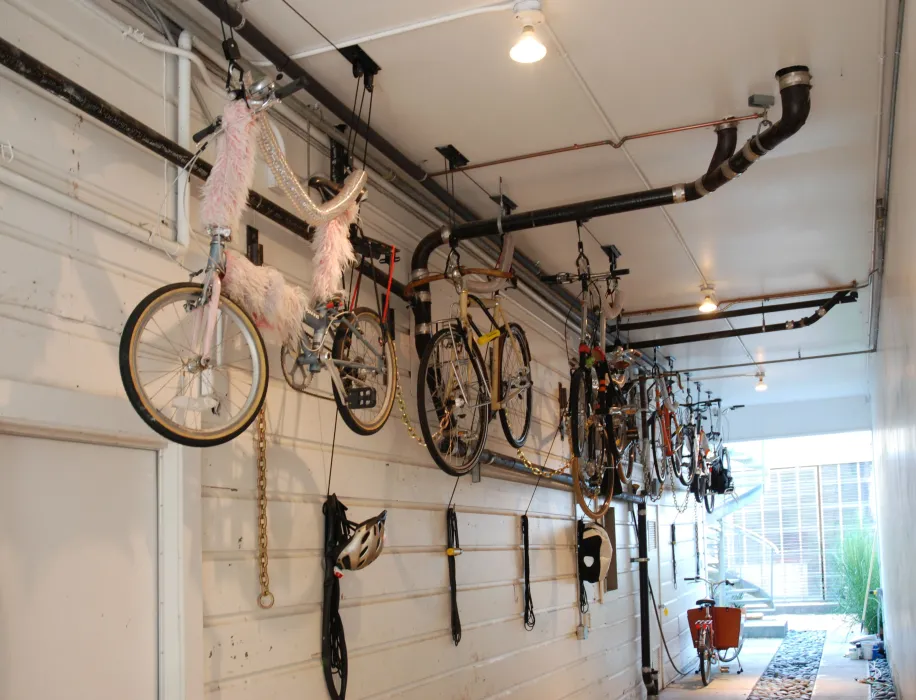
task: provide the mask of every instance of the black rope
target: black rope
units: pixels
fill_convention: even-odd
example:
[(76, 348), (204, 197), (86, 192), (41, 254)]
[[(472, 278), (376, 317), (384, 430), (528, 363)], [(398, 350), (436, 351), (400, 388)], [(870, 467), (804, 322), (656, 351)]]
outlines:
[(453, 642), (457, 646), (461, 640), (461, 624), (457, 601), (456, 567), (455, 558), (460, 550), (460, 545), (456, 512), (453, 506), (448, 505), (446, 517), (448, 544), (448, 563), (450, 587), (451, 609), (451, 630)]
[(524, 553), (524, 621), (525, 629), (529, 631), (533, 630), (535, 626), (535, 616), (533, 602), (531, 594), (530, 577), (529, 548), (529, 522), (527, 512), (521, 516), (521, 522)]
[[(579, 587), (579, 609), (582, 614), (586, 614), (589, 610), (589, 604), (582, 574), (581, 560), (577, 566)], [(578, 549), (581, 544), (584, 532), (584, 522), (580, 519), (577, 523), (577, 558), (580, 557)]]
[[(326, 495), (330, 495), (331, 482), (333, 473), (333, 468), (336, 444), (336, 435), (340, 410), (335, 412), (334, 430), (333, 428), (331, 451), (330, 458), (330, 462)], [(343, 397), (345, 401), (347, 397)]]

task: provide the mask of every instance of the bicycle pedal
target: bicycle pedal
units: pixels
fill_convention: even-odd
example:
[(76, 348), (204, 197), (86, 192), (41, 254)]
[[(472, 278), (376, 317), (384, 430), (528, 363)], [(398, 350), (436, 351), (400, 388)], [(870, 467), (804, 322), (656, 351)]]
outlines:
[(346, 405), (352, 409), (356, 409), (375, 408), (377, 399), (375, 389), (370, 387), (362, 387), (349, 390), (347, 394)]

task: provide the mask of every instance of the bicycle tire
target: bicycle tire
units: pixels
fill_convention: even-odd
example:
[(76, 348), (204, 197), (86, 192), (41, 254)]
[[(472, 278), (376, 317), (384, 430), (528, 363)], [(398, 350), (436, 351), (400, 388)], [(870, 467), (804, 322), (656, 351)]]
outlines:
[(676, 457), (678, 464), (677, 474), (679, 479), (684, 486), (691, 487), (697, 473), (696, 444), (696, 436), (693, 427), (689, 425), (683, 425), (680, 430), (679, 449), (677, 450)]
[(651, 451), (653, 459), (653, 470), (660, 486), (666, 483), (668, 471), (672, 469), (669, 457), (665, 453), (664, 440), (659, 438), (665, 428), (663, 418), (656, 412), (652, 417), (650, 425), (651, 438), (652, 446)]
[[(396, 362), (394, 345), (381, 323), (378, 314), (369, 308), (359, 307), (349, 314), (354, 324), (362, 322), (375, 325), (385, 360), (387, 379), (384, 396), (376, 399), (376, 407), (382, 406), (374, 420), (365, 423), (347, 403), (346, 398), (340, 395), (336, 384), (332, 382), (333, 394), (340, 414), (345, 423), (354, 433), (364, 436), (375, 434), (384, 427), (391, 412), (395, 398), (397, 383), (395, 372)], [(347, 360), (353, 347), (350, 330), (345, 323), (339, 323), (335, 332), (332, 354), (334, 360)], [(345, 370), (340, 373), (343, 382), (353, 381)], [(365, 411), (370, 409), (355, 409), (359, 411)]]
[[(420, 427), (428, 450), (437, 466), (447, 474), (458, 477), (468, 473), (477, 463), (486, 441), (489, 419), (489, 398), (486, 393), (487, 378), (479, 352), (469, 344), (466, 333), (459, 328), (451, 326), (443, 329), (436, 333), (425, 350), (419, 366), (417, 381), (417, 391)], [(439, 438), (443, 407), (437, 404), (439, 398), (432, 395), (439, 389), (439, 367), (430, 367), (435, 357), (438, 366), (439, 353), (447, 354), (449, 345), (455, 348), (456, 356), (461, 352), (467, 353), (468, 360), (478, 381), (478, 390), (471, 400), (477, 402), (476, 406), (472, 403), (470, 411), (477, 413), (477, 434), (472, 448), (464, 452), (461, 463), (448, 463), (440, 448), (444, 445)], [(431, 430), (430, 415), (437, 417), (436, 434)], [(451, 455), (453, 442), (449, 442), (447, 452)], [(472, 414), (470, 427), (474, 427), (474, 418)]]
[(177, 303), (199, 300), (203, 292), (203, 285), (198, 283), (180, 282), (158, 288), (145, 297), (132, 311), (122, 332), (119, 348), (119, 366), (122, 383), (130, 403), (138, 414), (155, 432), (176, 443), (193, 447), (211, 447), (230, 441), (246, 430), (258, 415), (266, 397), (269, 378), (268, 364), (265, 344), (251, 317), (237, 304), (223, 295), (219, 300), (220, 309), (237, 322), (242, 339), (252, 352), (252, 392), (243, 406), (241, 415), (222, 428), (209, 431), (195, 430), (174, 422), (175, 411), (170, 419), (154, 406), (139, 380), (140, 370), (136, 364), (140, 335), (159, 309), (172, 298)]
[[(525, 444), (531, 423), (533, 398), (533, 384), (531, 384), (531, 360), (530, 351), (525, 333), (521, 326), (515, 323), (508, 323), (508, 334), (512, 335), (521, 355), (522, 361), (529, 386), (512, 401), (524, 401), (524, 417), (521, 422), (520, 430), (514, 433), (512, 423), (507, 413), (507, 407), (503, 405), (499, 411), (500, 422), (507, 442), (516, 449), (520, 448)], [(501, 402), (505, 392), (505, 385), (504, 369), (506, 358), (506, 346), (507, 336), (503, 335), (500, 339), (500, 378), (499, 385), (501, 394), (500, 398)]]
[(641, 462), (640, 441), (639, 439), (628, 441), (623, 451), (618, 458), (616, 466), (619, 478), (623, 487), (629, 486), (632, 482), (632, 476), (634, 467), (637, 462)]
[(569, 403), (570, 435), (571, 448), (574, 457), (581, 458), (585, 455), (587, 439), (587, 426), (591, 413), (590, 389), (585, 368), (580, 368), (573, 372), (570, 383)]
[[(577, 502), (586, 515), (596, 521), (607, 513), (613, 496), (613, 481), (611, 477), (611, 472), (615, 465), (608, 466), (607, 461), (610, 454), (610, 438), (603, 423), (598, 423), (593, 428), (594, 433), (589, 441), (589, 446), (588, 450), (590, 454), (588, 459), (572, 458), (572, 471), (574, 490)], [(595, 474), (589, 474), (587, 470), (583, 469), (583, 461), (593, 461), (596, 465), (596, 469), (600, 468), (600, 478)], [(602, 441), (604, 445), (603, 449), (599, 446)], [(588, 500), (593, 498), (593, 503)]]
[(713, 653), (711, 649), (705, 648), (700, 661), (700, 673), (702, 682), (704, 686), (708, 686), (711, 682), (712, 678), (712, 665)]
[(703, 497), (704, 501), (704, 506), (707, 513), (712, 514), (715, 508), (715, 492), (707, 486), (707, 487)]
[(708, 686), (711, 681), (712, 659), (711, 640), (707, 641), (707, 629), (701, 628), (698, 633), (697, 647), (697, 651), (699, 659), (699, 670), (703, 687)]

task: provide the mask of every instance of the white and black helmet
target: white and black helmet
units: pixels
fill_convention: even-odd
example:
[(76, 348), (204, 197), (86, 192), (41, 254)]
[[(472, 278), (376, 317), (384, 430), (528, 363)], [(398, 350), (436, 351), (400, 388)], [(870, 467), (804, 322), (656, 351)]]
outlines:
[(578, 559), (579, 578), (583, 581), (594, 583), (606, 578), (612, 559), (614, 550), (607, 532), (601, 525), (590, 521), (585, 524), (581, 520), (579, 524)]
[(341, 569), (353, 571), (363, 569), (377, 559), (383, 550), (385, 533), (385, 526), (387, 511), (383, 511), (378, 515), (356, 525), (348, 540), (343, 544), (336, 558), (336, 564)]

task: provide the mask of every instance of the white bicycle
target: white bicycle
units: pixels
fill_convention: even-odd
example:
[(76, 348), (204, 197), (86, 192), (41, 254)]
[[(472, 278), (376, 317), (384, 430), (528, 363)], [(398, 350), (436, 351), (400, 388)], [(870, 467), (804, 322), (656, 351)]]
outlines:
[[(198, 447), (218, 445), (237, 437), (254, 421), (265, 400), (269, 376), (265, 344), (258, 327), (272, 327), (283, 339), (283, 374), (294, 389), (305, 392), (317, 372), (328, 370), (339, 412), (351, 429), (360, 434), (376, 433), (386, 422), (396, 395), (396, 362), (394, 346), (378, 313), (366, 308), (347, 308), (342, 299), (342, 271), (354, 258), (348, 233), (366, 184), (366, 172), (355, 170), (327, 203), (314, 203), (284, 160), (263, 112), (301, 87), (297, 82), (280, 89), (267, 79), (239, 92), (239, 98), (227, 105), (220, 120), (195, 136), (196, 141), (212, 134), (218, 135), (216, 160), (204, 189), (201, 211), (210, 241), (207, 263), (199, 273), (203, 281), (171, 283), (152, 292), (131, 312), (121, 336), (119, 359), (122, 381), (129, 400), (142, 419), (155, 431), (176, 443)], [(318, 227), (316, 247), (322, 257), (316, 266), (310, 300), (300, 289), (287, 285), (278, 271), (257, 266), (225, 249), (246, 205), (255, 155), (255, 141), (282, 186), (309, 225)]]

